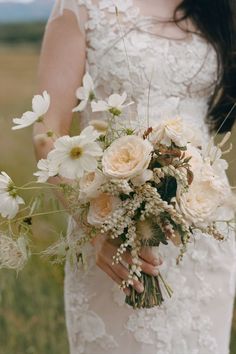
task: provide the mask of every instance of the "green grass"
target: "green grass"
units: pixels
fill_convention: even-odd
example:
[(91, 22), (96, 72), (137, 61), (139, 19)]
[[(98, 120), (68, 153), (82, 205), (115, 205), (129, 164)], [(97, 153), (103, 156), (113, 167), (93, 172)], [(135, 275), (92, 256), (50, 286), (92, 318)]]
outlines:
[[(53, 267), (34, 256), (24, 270), (17, 276), (13, 271), (0, 271), (0, 354), (68, 354), (68, 349), (64, 318), (63, 293), (63, 269), (59, 267)], [(1, 79), (0, 98), (0, 170), (6, 170), (14, 179), (16, 183), (21, 184), (30, 179), (36, 166), (31, 139), (31, 128), (15, 132), (11, 131), (11, 120), (14, 116), (18, 116), (30, 107), (32, 95), (37, 92), (36, 83), (36, 77), (38, 58), (38, 50), (34, 47), (19, 47), (4, 48), (0, 49), (0, 75)], [(53, 225), (57, 224), (58, 229), (65, 229), (65, 223), (54, 223), (51, 219), (41, 220), (34, 225), (35, 234), (38, 244), (42, 247), (46, 246), (55, 236), (51, 230)], [(231, 354), (236, 354), (236, 318), (235, 316), (233, 329)], [(235, 173), (235, 162), (230, 169), (231, 180), (236, 186)], [(235, 159), (235, 148), (228, 160)]]
[[(64, 316), (63, 291), (63, 268), (52, 266), (37, 257), (32, 257), (30, 262), (18, 276), (13, 271), (0, 271), (0, 354), (68, 354), (68, 349)], [(6, 170), (14, 179), (18, 185), (32, 179), (32, 174), (36, 167), (31, 138), (31, 129), (15, 132), (11, 131), (12, 118), (30, 108), (32, 95), (36, 93), (36, 77), (38, 58), (38, 52), (35, 48), (25, 47), (7, 48), (0, 49), (0, 75), (1, 79), (0, 100), (0, 170)], [(46, 247), (54, 239), (53, 224), (53, 219), (38, 219), (34, 226), (35, 237), (40, 248)], [(55, 222), (58, 231), (65, 228), (65, 223)]]
[(32, 45), (37, 46), (40, 44), (43, 33), (44, 32), (45, 24), (44, 22), (22, 23), (23, 22), (20, 23), (0, 24), (0, 43), (3, 44), (16, 44), (29, 43)]

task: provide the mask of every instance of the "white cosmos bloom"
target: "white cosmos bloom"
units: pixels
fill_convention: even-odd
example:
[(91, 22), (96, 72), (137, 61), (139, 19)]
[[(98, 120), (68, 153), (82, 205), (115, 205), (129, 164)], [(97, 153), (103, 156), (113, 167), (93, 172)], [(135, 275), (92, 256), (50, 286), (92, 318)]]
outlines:
[(114, 115), (118, 115), (117, 116), (121, 114), (123, 109), (128, 106), (134, 103), (132, 102), (125, 104), (124, 104), (127, 98), (127, 93), (125, 92), (121, 95), (117, 94), (113, 94), (110, 96), (109, 97), (107, 101), (100, 100), (96, 102), (94, 101), (91, 103), (92, 111), (95, 112), (107, 111)]
[(27, 127), (38, 121), (38, 122), (42, 121), (42, 116), (48, 111), (50, 104), (50, 97), (46, 90), (44, 91), (42, 95), (36, 95), (33, 97), (32, 104), (32, 111), (28, 111), (23, 114), (21, 118), (13, 118), (13, 123), (17, 124), (11, 128), (15, 130)]
[(34, 176), (38, 177), (37, 182), (42, 183), (46, 182), (50, 176), (51, 177), (57, 175), (58, 171), (58, 169), (56, 165), (53, 160), (48, 158), (49, 159), (43, 159), (39, 160), (37, 166), (39, 170), (38, 171), (34, 173)]
[(87, 105), (89, 101), (91, 101), (95, 98), (94, 89), (94, 84), (92, 79), (87, 71), (83, 78), (83, 86), (78, 88), (76, 91), (76, 96), (80, 101), (80, 103), (71, 111), (76, 112), (80, 112), (84, 110)]
[(19, 209), (19, 205), (24, 204), (24, 200), (21, 197), (17, 195), (16, 189), (13, 182), (9, 176), (4, 172), (0, 172), (0, 214), (4, 217), (8, 218), (9, 219), (14, 218), (17, 213)]
[(48, 154), (48, 158), (53, 161), (54, 165), (58, 167), (58, 173), (63, 177), (71, 179), (81, 178), (85, 172), (91, 172), (97, 169), (97, 160), (102, 154), (102, 150), (98, 143), (95, 141), (99, 135), (91, 125), (83, 130), (79, 136), (70, 137), (69, 135), (58, 138), (54, 143), (55, 149)]

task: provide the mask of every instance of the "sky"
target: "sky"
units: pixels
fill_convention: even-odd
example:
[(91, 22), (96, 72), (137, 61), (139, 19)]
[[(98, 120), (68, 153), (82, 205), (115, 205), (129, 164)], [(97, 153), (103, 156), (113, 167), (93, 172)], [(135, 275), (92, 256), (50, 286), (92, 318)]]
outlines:
[(18, 3), (29, 3), (35, 1), (33, 0), (0, 0), (0, 3), (7, 3), (11, 2)]

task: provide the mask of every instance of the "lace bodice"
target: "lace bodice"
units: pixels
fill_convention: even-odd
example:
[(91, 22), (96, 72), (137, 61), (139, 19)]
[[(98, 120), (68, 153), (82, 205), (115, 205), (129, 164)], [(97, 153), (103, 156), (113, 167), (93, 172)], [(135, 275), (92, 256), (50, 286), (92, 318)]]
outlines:
[[(143, 122), (146, 118), (148, 108), (149, 118), (154, 120), (171, 115), (180, 115), (201, 129), (201, 131), (207, 133), (205, 122), (209, 99), (214, 91), (217, 80), (217, 57), (214, 49), (206, 40), (196, 33), (190, 34), (180, 31), (173, 38), (162, 34), (158, 27), (159, 22), (158, 17), (143, 16), (138, 5), (141, 0), (104, 0), (100, 1), (94, 0), (67, 0), (54, 10), (52, 17), (65, 8), (72, 9), (76, 15), (80, 26), (86, 37), (87, 47), (87, 68), (94, 80), (98, 94), (103, 97), (114, 92), (120, 93), (126, 91), (129, 95), (138, 104), (138, 115)], [(89, 121), (90, 112), (82, 114), (82, 122), (85, 126)]]
[[(71, 354), (85, 353), (90, 354), (134, 354), (227, 354), (227, 344), (229, 340), (230, 327), (235, 285), (235, 248), (233, 232), (229, 242), (219, 245), (206, 238), (201, 242), (202, 235), (196, 235), (196, 245), (192, 244), (183, 264), (178, 268), (174, 263), (176, 249), (165, 246), (163, 250), (164, 259), (163, 274), (168, 280), (174, 290), (174, 297), (160, 309), (134, 311), (124, 304), (124, 295), (114, 283), (95, 264), (93, 250), (88, 250), (88, 270), (72, 270), (68, 263), (66, 268), (65, 295), (67, 325), (70, 342)], [(149, 0), (57, 0), (50, 20), (63, 13), (65, 8), (73, 11), (86, 38), (87, 48), (87, 69), (93, 78), (98, 97), (105, 98), (113, 92), (121, 93), (126, 90), (130, 99), (137, 103), (135, 111), (128, 112), (144, 121), (148, 113), (151, 121), (171, 115), (180, 115), (191, 124), (194, 135), (197, 127), (204, 139), (208, 137), (208, 130), (205, 121), (209, 100), (214, 91), (217, 80), (217, 56), (212, 46), (198, 34), (187, 34), (179, 30), (178, 34), (162, 37), (158, 17), (153, 18), (148, 8)], [(87, 124), (92, 113), (88, 110), (81, 114), (82, 126)], [(79, 231), (75, 231), (75, 225), (69, 224), (68, 237), (79, 237)], [(145, 1), (145, 15), (142, 10)], [(220, 323), (224, 323), (223, 329)]]

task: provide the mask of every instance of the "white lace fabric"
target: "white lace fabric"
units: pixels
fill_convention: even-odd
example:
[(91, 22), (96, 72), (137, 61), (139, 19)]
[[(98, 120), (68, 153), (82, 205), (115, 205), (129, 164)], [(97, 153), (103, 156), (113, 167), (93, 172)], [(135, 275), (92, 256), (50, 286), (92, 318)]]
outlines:
[[(71, 354), (121, 354), (228, 354), (235, 287), (235, 277), (236, 257), (234, 232), (225, 227), (224, 233), (229, 233), (227, 242), (219, 243), (204, 235), (196, 234), (195, 242), (189, 246), (189, 251), (180, 267), (175, 265), (175, 255), (179, 252), (172, 244), (161, 248), (165, 263), (160, 269), (174, 290), (173, 297), (165, 302), (161, 308), (134, 310), (124, 303), (124, 295), (108, 276), (96, 266), (92, 247), (87, 248), (88, 269), (72, 269), (67, 262), (65, 281), (65, 296), (66, 316)], [(57, 0), (50, 20), (62, 14), (65, 9), (72, 11), (78, 19), (79, 26), (86, 36), (87, 50), (87, 69), (95, 81), (95, 87), (98, 95), (105, 98), (109, 93), (126, 91), (137, 104), (137, 110), (128, 112), (133, 117), (138, 117), (143, 123), (148, 112), (151, 121), (174, 115), (179, 115), (191, 125), (194, 135), (198, 130), (206, 143), (209, 137), (205, 119), (208, 107), (208, 103), (217, 82), (217, 59), (215, 51), (209, 43), (197, 34), (186, 35), (181, 38), (162, 38), (155, 30), (155, 24), (148, 15), (143, 16), (139, 5), (142, 0)], [(79, 237), (80, 232), (70, 220), (68, 231), (68, 238)], [(87, 125), (90, 117), (90, 111), (88, 110), (80, 116), (82, 126)], [(230, 217), (225, 209), (223, 217)]]

